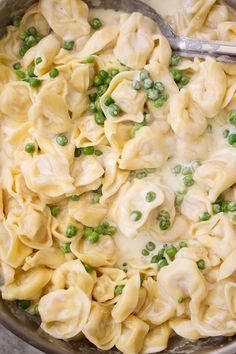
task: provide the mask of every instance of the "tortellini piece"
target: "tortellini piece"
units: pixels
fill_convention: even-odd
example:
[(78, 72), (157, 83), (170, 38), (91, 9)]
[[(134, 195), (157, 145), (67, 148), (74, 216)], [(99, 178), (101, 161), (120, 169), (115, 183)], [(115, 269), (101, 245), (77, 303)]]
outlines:
[(60, 43), (58, 39), (52, 34), (51, 34), (41, 40), (38, 44), (30, 49), (26, 54), (23, 59), (23, 64), (26, 69), (28, 67), (33, 63), (40, 57), (43, 60), (39, 63), (36, 63), (34, 72), (37, 76), (41, 76), (45, 74), (46, 72), (50, 70), (52, 64), (55, 57), (58, 53), (60, 49)]
[(236, 239), (235, 228), (230, 221), (229, 216), (222, 213), (220, 213), (212, 217), (209, 221), (199, 223), (192, 226), (192, 232), (194, 236), (197, 236), (198, 240), (206, 247), (214, 251), (216, 255), (217, 255), (224, 260), (236, 246)]
[(37, 130), (39, 132), (43, 134), (58, 134), (65, 133), (71, 129), (71, 122), (66, 101), (64, 98), (57, 94), (51, 93), (42, 93), (38, 98), (37, 102), (32, 106), (29, 112), (29, 116), (32, 123)]
[(166, 349), (167, 347), (169, 338), (171, 333), (171, 329), (167, 323), (166, 323), (162, 325), (154, 328), (150, 330), (145, 339), (144, 344), (142, 351), (143, 354), (155, 353), (160, 352)]
[[(138, 91), (132, 88), (132, 81), (139, 79), (139, 71), (131, 71), (129, 72), (125, 71), (114, 77), (107, 91), (101, 98), (100, 102), (102, 109), (108, 120), (118, 123), (120, 122), (127, 121), (142, 122), (144, 118), (143, 111), (146, 100), (147, 99), (145, 94), (142, 90)], [(121, 114), (117, 117), (113, 117), (110, 112), (109, 107), (105, 103), (105, 98), (107, 95), (112, 97), (113, 100), (117, 103), (121, 110)]]
[(61, 289), (51, 292), (40, 299), (39, 306), (39, 310), (42, 322), (41, 327), (42, 329), (53, 337), (66, 340), (74, 338), (80, 334), (84, 327), (89, 317), (91, 305), (91, 301), (87, 295), (78, 287), (71, 287), (65, 290)]
[(118, 60), (127, 66), (133, 69), (142, 69), (146, 64), (151, 54), (154, 47), (154, 41), (152, 38), (155, 28), (153, 22), (139, 13), (134, 13), (122, 23), (119, 36), (116, 45), (114, 49), (114, 53)]
[(137, 273), (130, 278), (125, 285), (118, 301), (113, 308), (111, 314), (115, 321), (116, 322), (122, 322), (127, 319), (128, 316), (132, 314), (136, 307), (138, 303), (139, 298), (140, 282), (140, 277), (139, 273)]
[(4, 89), (0, 96), (1, 110), (2, 113), (14, 121), (19, 122), (23, 122), (27, 121), (28, 117), (28, 112), (32, 104), (32, 99), (30, 89), (28, 83), (20, 82), (13, 82), (6, 84)]
[[(83, 333), (86, 337), (88, 339), (99, 348), (103, 350), (108, 350), (112, 348), (115, 344), (119, 338), (121, 333), (121, 324), (114, 321), (111, 315), (111, 309), (109, 306), (105, 306), (96, 302), (92, 302), (90, 315), (88, 321), (83, 329)], [(98, 323), (99, 325), (99, 332), (97, 328)]]
[(178, 316), (184, 313), (184, 309), (185, 305), (178, 302), (178, 299), (181, 298), (190, 297), (191, 298), (189, 306), (191, 313), (196, 315), (198, 313), (200, 306), (202, 302), (205, 298), (207, 294), (207, 287), (206, 282), (203, 276), (198, 268), (196, 263), (191, 260), (185, 259), (175, 259), (169, 266), (162, 268), (158, 274), (157, 281), (160, 287), (165, 291), (176, 310)]
[(196, 171), (194, 175), (194, 179), (199, 185), (207, 190), (209, 199), (212, 203), (216, 200), (221, 193), (233, 185), (236, 181), (236, 171), (234, 167), (236, 162), (236, 153), (235, 149), (226, 148), (217, 152), (208, 160), (203, 163)]
[(145, 168), (157, 168), (161, 166), (165, 163), (169, 155), (168, 148), (164, 137), (158, 127), (142, 127), (136, 134), (134, 138), (127, 142), (124, 146), (121, 157), (119, 165), (120, 168), (123, 169), (133, 170)]
[(182, 89), (179, 93), (173, 96), (170, 101), (170, 113), (168, 119), (171, 126), (176, 135), (180, 138), (185, 139), (193, 139), (197, 138), (202, 135), (205, 130), (207, 126), (207, 121), (204, 115), (199, 108), (197, 104), (193, 102), (190, 92), (186, 89)]
[[(144, 226), (151, 212), (163, 203), (165, 198), (164, 194), (159, 185), (154, 179), (147, 179), (140, 180), (136, 179), (131, 182), (128, 182), (122, 186), (116, 198), (111, 206), (109, 213), (110, 218), (116, 222), (119, 228), (124, 235), (129, 238), (133, 238), (137, 234), (138, 230)], [(148, 192), (155, 192), (155, 199), (150, 203), (145, 199)], [(136, 219), (135, 214), (141, 216)]]
[(81, 156), (80, 158), (75, 160), (72, 168), (72, 172), (71, 173), (74, 178), (74, 183), (76, 187), (78, 187), (88, 185), (94, 182), (102, 176), (104, 172), (104, 170), (96, 157), (92, 156)]
[(207, 192), (197, 186), (193, 186), (188, 192), (185, 197), (181, 206), (181, 213), (186, 216), (189, 220), (191, 220), (195, 222), (199, 221), (199, 216), (200, 216), (202, 212), (207, 212), (211, 215), (212, 207), (212, 206), (207, 194)]
[(79, 147), (95, 146), (99, 144), (101, 144), (105, 141), (104, 132), (103, 128), (97, 125), (95, 121), (93, 116), (89, 115), (90, 116), (85, 116), (80, 118), (72, 134), (72, 140), (71, 138), (72, 143)]
[(28, 257), (26, 257), (24, 266), (21, 268), (25, 271), (38, 266), (45, 266), (52, 269), (56, 269), (66, 262), (65, 254), (60, 250), (61, 249), (51, 247), (49, 248), (40, 250)]
[(60, 37), (66, 40), (76, 40), (81, 37), (86, 36), (90, 33), (90, 26), (88, 22), (88, 7), (83, 1), (79, 0), (72, 0), (68, 1), (62, 0), (53, 0), (49, 1), (45, 0), (41, 0), (39, 6), (41, 11), (43, 15), (46, 19), (53, 31)]
[(6, 224), (10, 230), (15, 231), (18, 237), (22, 243), (29, 247), (36, 249), (44, 249), (52, 246), (52, 242), (53, 243), (49, 225), (50, 223), (50, 219), (46, 212), (41, 211), (40, 209), (34, 208), (30, 206), (27, 206), (23, 209), (19, 208), (18, 210), (13, 211), (9, 213), (6, 220)]
[(71, 247), (73, 254), (83, 262), (95, 267), (108, 266), (113, 266), (116, 262), (117, 258), (116, 247), (112, 237), (108, 236), (101, 236), (98, 242), (94, 244), (89, 243), (86, 239), (82, 238), (77, 238), (72, 242)]
[(73, 178), (69, 174), (69, 166), (68, 162), (65, 158), (54, 155), (48, 154), (42, 154), (33, 158), (24, 161), (21, 166), (22, 172), (24, 176), (27, 187), (34, 192), (39, 194), (46, 198), (53, 198), (61, 196), (67, 193), (72, 193), (76, 189), (73, 185)]
[(193, 322), (191, 320), (183, 318), (175, 318), (169, 321), (170, 328), (171, 327), (175, 332), (177, 334), (184, 338), (191, 340), (195, 340), (203, 337), (196, 329)]
[(143, 346), (144, 342), (144, 340), (149, 330), (149, 326), (144, 322), (137, 317), (133, 315), (131, 315), (122, 323), (122, 327), (121, 334), (118, 341), (116, 342), (116, 346), (122, 353), (127, 354), (133, 353), (134, 354), (138, 354), (141, 350)]
[(3, 221), (1, 221), (0, 224), (0, 257), (1, 261), (3, 261), (7, 264), (14, 268), (16, 268), (20, 266), (24, 263), (25, 258), (31, 254), (32, 253), (32, 249), (28, 247), (19, 240), (17, 236), (17, 231), (13, 224), (12, 228), (8, 228), (7, 224)]
[(220, 63), (217, 63), (213, 58), (207, 58), (206, 61), (200, 64), (200, 73), (196, 73), (192, 79), (189, 85), (193, 99), (198, 105), (207, 118), (212, 118), (220, 112), (226, 91), (226, 76)]
[(55, 271), (52, 277), (52, 283), (55, 289), (66, 289), (78, 286), (86, 295), (90, 296), (94, 285), (94, 281), (91, 275), (87, 273), (84, 266), (80, 260), (74, 260), (72, 261), (66, 262), (58, 267)]
[(147, 296), (145, 300), (143, 305), (140, 310), (137, 314), (142, 320), (151, 325), (159, 325), (164, 323), (172, 317), (175, 313), (175, 308), (169, 301), (166, 297), (164, 293), (162, 293), (160, 288), (158, 288), (158, 283), (151, 278), (146, 279), (143, 284), (143, 285), (147, 292)]
[(154, 49), (150, 59), (150, 62), (153, 61), (158, 63), (162, 65), (168, 66), (170, 62), (172, 51), (169, 43), (167, 39), (162, 35), (157, 35), (153, 38), (155, 41), (155, 49)]
[(25, 272), (20, 270), (14, 277), (14, 281), (10, 283), (5, 285), (1, 288), (2, 294), (3, 299), (8, 300), (34, 300), (38, 299), (41, 295), (43, 288), (47, 285), (51, 278), (52, 274), (52, 270), (42, 267), (36, 267)]

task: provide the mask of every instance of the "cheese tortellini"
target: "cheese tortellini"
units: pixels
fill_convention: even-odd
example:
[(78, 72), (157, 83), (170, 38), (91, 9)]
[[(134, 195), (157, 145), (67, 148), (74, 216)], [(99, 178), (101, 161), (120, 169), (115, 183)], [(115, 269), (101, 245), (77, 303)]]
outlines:
[[(236, 64), (218, 62), (213, 58), (185, 58), (173, 53), (170, 44), (151, 19), (138, 12), (130, 13), (101, 9), (98, 1), (68, 0), (40, 0), (21, 18), (17, 17), (7, 29), (7, 35), (0, 40), (0, 117), (1, 136), (0, 159), (0, 256), (1, 294), (3, 300), (14, 302), (17, 307), (37, 316), (41, 329), (50, 336), (66, 341), (87, 340), (103, 351), (117, 350), (125, 354), (148, 354), (160, 352), (173, 345), (170, 339), (174, 334), (191, 341), (213, 336), (233, 336), (236, 332), (236, 105)], [(236, 23), (233, 12), (219, 0), (190, 0), (186, 1), (166, 0), (157, 11), (169, 4), (175, 14), (167, 17), (174, 31), (183, 36), (230, 41), (236, 40)]]

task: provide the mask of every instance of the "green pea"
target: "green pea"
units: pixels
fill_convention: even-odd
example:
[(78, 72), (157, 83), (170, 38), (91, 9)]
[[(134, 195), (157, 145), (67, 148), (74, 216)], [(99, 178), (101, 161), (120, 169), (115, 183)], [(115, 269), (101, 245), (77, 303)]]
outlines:
[(35, 36), (35, 38), (38, 34), (38, 32), (36, 28), (32, 26), (30, 27), (29, 27), (27, 31), (29, 35)]
[(94, 85), (95, 86), (97, 87), (103, 84), (103, 79), (98, 75), (96, 75), (94, 79), (94, 83), (93, 81)]
[(117, 285), (116, 287), (115, 285), (114, 294), (116, 296), (117, 296), (121, 295), (123, 291), (124, 285)]
[(177, 193), (175, 197), (175, 206), (179, 206), (183, 203), (184, 199), (184, 195), (179, 193)]
[(114, 103), (116, 102), (111, 98), (113, 97), (109, 96), (106, 96), (104, 100), (104, 104), (107, 106), (109, 106)]
[(96, 204), (100, 202), (101, 194), (95, 192), (95, 193), (92, 194), (92, 202)]
[(161, 108), (167, 100), (168, 100), (169, 96), (168, 94), (163, 94), (155, 101), (154, 102), (154, 106), (157, 108)]
[(189, 189), (185, 186), (182, 186), (182, 187), (178, 189), (177, 194), (178, 196), (178, 194), (185, 195), (187, 194), (188, 190)]
[(185, 177), (184, 175), (183, 181), (184, 185), (188, 187), (191, 187), (194, 183), (194, 181), (192, 175), (186, 175)]
[(179, 164), (177, 165), (175, 165), (171, 170), (174, 175), (176, 175), (180, 174), (182, 170), (182, 166)]
[(96, 106), (97, 105), (93, 102), (92, 101), (89, 105), (89, 110), (94, 113), (97, 111)]
[(233, 111), (230, 111), (228, 115), (229, 121), (232, 125), (236, 126), (236, 110), (231, 110)]
[(180, 57), (180, 55), (176, 53), (173, 53), (171, 59), (171, 63), (170, 61), (171, 66), (175, 66), (179, 65)]
[(74, 155), (74, 157), (78, 158), (79, 157), (80, 157), (82, 153), (81, 148), (75, 148)]
[(100, 156), (104, 155), (102, 154), (104, 153), (100, 150), (99, 149), (95, 149), (94, 154), (99, 157)]
[(205, 261), (202, 259), (200, 259), (200, 260), (196, 262), (198, 267), (200, 270), (204, 270), (205, 268)]
[(148, 256), (149, 255), (149, 251), (145, 249), (142, 250), (142, 255), (144, 256)]
[(17, 76), (21, 79), (23, 79), (27, 76), (26, 75), (23, 71), (19, 70), (16, 70), (15, 72)]
[(149, 192), (147, 193), (145, 198), (148, 203), (153, 202), (156, 198), (156, 193), (154, 192)]
[(41, 57), (37, 57), (35, 61), (35, 62), (37, 65), (41, 63), (43, 62), (41, 61), (43, 61)]
[(232, 144), (236, 143), (236, 134), (230, 134), (228, 137), (228, 142), (230, 145), (234, 145)]
[(23, 40), (24, 42), (25, 40), (29, 35), (27, 31), (24, 31), (19, 34), (19, 38)]
[(162, 259), (158, 261), (157, 265), (159, 269), (164, 268), (162, 267), (168, 266), (168, 263), (166, 259)]
[(191, 167), (183, 167), (181, 172), (183, 173), (181, 174), (185, 176), (186, 175), (192, 175), (193, 172)]
[(107, 79), (109, 75), (107, 71), (103, 70), (100, 70), (98, 74), (99, 78), (100, 76), (104, 83), (104, 79), (105, 81)]
[(87, 238), (86, 236), (86, 240), (90, 243), (93, 244), (98, 242), (100, 237), (98, 233), (94, 231), (93, 230)]
[(40, 316), (39, 309), (39, 304), (36, 304), (34, 308), (34, 316), (35, 316), (39, 317)]
[(140, 123), (134, 123), (134, 125), (132, 129), (131, 130), (131, 137), (134, 137), (137, 131), (141, 129), (143, 127), (147, 125), (146, 119), (145, 119)]
[(27, 37), (26, 36), (25, 42), (27, 46), (31, 48), (32, 47), (36, 45), (37, 43), (37, 38), (36, 40), (35, 36), (31, 35)]
[(66, 253), (71, 253), (71, 248), (70, 247), (71, 243), (65, 243), (61, 245), (60, 248), (63, 253), (68, 254)]
[(98, 98), (95, 103), (95, 104), (97, 111), (102, 112), (103, 113), (100, 103), (100, 99)]
[(95, 115), (95, 121), (98, 125), (103, 126), (104, 126), (104, 121), (105, 123), (106, 118), (103, 113), (104, 112), (96, 112)]
[(87, 155), (93, 155), (94, 153), (94, 147), (93, 146), (89, 146), (87, 147), (81, 148), (82, 152), (82, 154)]
[(214, 214), (218, 214), (218, 213), (222, 212), (222, 208), (221, 204), (217, 203), (213, 203), (215, 204), (212, 204), (212, 210)]
[(75, 42), (73, 41), (64, 41), (64, 46), (63, 47), (64, 49), (69, 51), (73, 50)]
[(178, 69), (174, 69), (171, 71), (174, 81), (176, 82), (180, 82), (180, 81), (182, 77), (181, 71)]
[(184, 241), (180, 241), (179, 246), (181, 248), (189, 247), (188, 246), (188, 244)]
[(22, 310), (27, 310), (31, 305), (31, 301), (29, 300), (16, 300), (17, 307), (21, 309)]
[(29, 77), (36, 77), (35, 72), (34, 74), (34, 69), (36, 68), (33, 67), (29, 67), (27, 71)]
[(146, 175), (148, 175), (146, 171), (142, 170), (140, 171), (138, 171), (135, 176), (135, 177), (139, 179), (143, 179), (144, 178), (148, 176)]
[(158, 255), (154, 255), (151, 259), (151, 263), (158, 263), (162, 258), (162, 256)]
[(145, 89), (147, 90), (153, 88), (154, 84), (154, 83), (151, 79), (147, 78), (149, 79), (145, 79), (143, 83), (144, 90)]
[(171, 258), (172, 258), (176, 255), (177, 251), (176, 247), (174, 246), (168, 246), (165, 251), (167, 255)]
[(102, 23), (100, 19), (98, 18), (93, 18), (90, 22), (91, 27), (95, 30), (97, 30), (101, 28), (102, 27)]
[(113, 105), (112, 103), (109, 107), (109, 112), (112, 117), (116, 117), (120, 114), (121, 110), (119, 106), (115, 103)]
[(49, 76), (52, 78), (56, 78), (59, 74), (59, 70), (56, 68), (52, 68), (49, 73)]
[(93, 267), (91, 265), (84, 263), (84, 267), (85, 269), (88, 273), (92, 273), (93, 269)]
[(143, 81), (149, 78), (150, 77), (150, 73), (146, 70), (144, 70), (140, 72), (140, 80)]
[(153, 251), (156, 247), (156, 246), (153, 242), (149, 241), (146, 245), (146, 249), (149, 251)]
[(157, 220), (161, 221), (162, 220), (170, 219), (170, 213), (168, 211), (162, 210), (162, 212), (161, 210), (157, 216)]
[(228, 138), (230, 131), (227, 129), (226, 128), (223, 132), (223, 136), (224, 138)]
[(34, 153), (36, 149), (35, 145), (32, 143), (27, 143), (25, 146), (25, 152), (30, 153)]
[(70, 198), (70, 200), (75, 201), (79, 201), (80, 199), (80, 195), (76, 194), (78, 195), (72, 195)]
[(87, 56), (89, 57), (85, 58), (84, 63), (89, 64), (95, 63), (94, 62), (94, 57), (92, 56)]
[(64, 135), (60, 135), (58, 136), (57, 136), (56, 140), (57, 144), (63, 147), (67, 145), (68, 143), (68, 138)]
[(110, 84), (112, 80), (112, 77), (108, 77), (105, 81), (105, 84), (109, 87)]
[(61, 208), (57, 205), (53, 205), (49, 206), (51, 213), (52, 216), (57, 217), (61, 211)]
[(160, 81), (156, 82), (155, 81), (154, 87), (158, 92), (159, 93), (164, 93), (165, 89), (165, 88), (164, 84)]
[(95, 103), (98, 97), (97, 93), (95, 92), (88, 95), (90, 101), (94, 103)]
[(73, 225), (69, 225), (66, 230), (66, 235), (68, 238), (72, 238), (72, 237), (76, 236), (76, 235), (78, 231), (77, 227)]
[(107, 91), (108, 87), (108, 86), (104, 84), (105, 85), (100, 85), (98, 88), (97, 92), (98, 96), (101, 96), (99, 97), (103, 96), (103, 94)]
[(201, 212), (199, 216), (199, 221), (208, 221), (211, 217), (211, 216), (208, 212), (204, 211), (206, 212)]
[(29, 81), (29, 85), (34, 88), (36, 88), (40, 87), (41, 83), (41, 81), (39, 79), (35, 78), (30, 78)]
[(142, 87), (142, 85), (140, 81), (136, 80), (133, 80), (131, 85), (134, 90), (140, 90)]
[(20, 27), (21, 22), (22, 18), (21, 16), (14, 16), (12, 20), (12, 23), (14, 27)]
[(196, 160), (191, 163), (191, 167), (194, 173), (196, 171), (198, 167), (200, 167), (202, 163), (200, 162), (202, 161)]
[(130, 217), (131, 221), (135, 221), (135, 222), (140, 220), (142, 217), (142, 213), (140, 211), (136, 210), (134, 211), (132, 211), (130, 215)]
[(229, 202), (227, 201), (223, 201), (221, 204), (222, 212), (228, 212), (229, 211), (228, 208)]
[(190, 79), (188, 76), (184, 75), (182, 75), (182, 76), (178, 84), (178, 85), (180, 89), (187, 85), (189, 83)]
[(170, 220), (168, 219), (164, 220), (161, 220), (159, 226), (162, 231), (164, 231), (170, 228), (171, 224)]
[(105, 235), (113, 236), (117, 231), (117, 227), (113, 226), (111, 226), (107, 223), (108, 224), (104, 223), (100, 226), (102, 226), (102, 234)]
[(19, 62), (17, 62), (14, 64), (13, 65), (14, 70), (20, 70), (22, 68), (22, 64)]
[(24, 45), (20, 47), (19, 51), (19, 55), (23, 57), (25, 55), (29, 48), (27, 45)]
[(228, 211), (231, 212), (235, 212), (236, 210), (236, 202), (229, 202), (228, 205)]
[(178, 303), (181, 304), (184, 302), (184, 298), (183, 297), (179, 297), (181, 298), (178, 298)]
[(147, 96), (150, 100), (155, 101), (158, 99), (158, 91), (155, 89), (149, 89), (147, 92)]
[(111, 73), (112, 78), (118, 75), (120, 72), (118, 69), (113, 69), (112, 68)]

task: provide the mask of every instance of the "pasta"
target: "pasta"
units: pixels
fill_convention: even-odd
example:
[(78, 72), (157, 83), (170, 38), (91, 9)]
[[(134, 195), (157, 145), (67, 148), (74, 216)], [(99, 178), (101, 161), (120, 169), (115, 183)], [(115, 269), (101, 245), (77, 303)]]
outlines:
[[(0, 198), (0, 269), (2, 298), (38, 318), (42, 330), (53, 337), (67, 341), (85, 338), (104, 352), (115, 347), (124, 354), (146, 354), (160, 352), (168, 348), (169, 338), (174, 334), (192, 341), (213, 336), (233, 336), (236, 332), (236, 168), (236, 64), (220, 63), (211, 57), (187, 59), (172, 51), (169, 43), (152, 20), (137, 12), (129, 14), (107, 10), (90, 9), (83, 0), (41, 0), (21, 18), (15, 18), (5, 37), (0, 40), (0, 125), (1, 137), (0, 160), (1, 167)], [(145, 0), (160, 12), (168, 11), (167, 19), (178, 34), (199, 38), (236, 41), (236, 23), (233, 12), (219, 0), (159, 1)]]

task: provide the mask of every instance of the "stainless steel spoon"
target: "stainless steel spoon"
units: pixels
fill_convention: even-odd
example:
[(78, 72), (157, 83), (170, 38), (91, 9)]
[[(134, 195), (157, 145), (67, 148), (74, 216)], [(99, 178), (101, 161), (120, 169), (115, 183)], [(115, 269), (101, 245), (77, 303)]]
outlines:
[[(178, 36), (173, 31), (170, 25), (164, 20), (162, 16), (155, 11), (152, 7), (139, 0), (85, 0), (91, 8), (113, 9), (117, 11), (123, 11), (128, 13), (139, 12), (155, 21), (158, 25), (162, 33), (168, 40), (172, 49), (182, 56), (189, 57), (197, 57), (204, 58), (208, 56), (214, 57), (217, 61), (232, 63), (236, 63), (236, 43), (231, 42), (215, 41)], [(236, 4), (235, 0), (228, 0), (227, 3), (234, 8)]]

